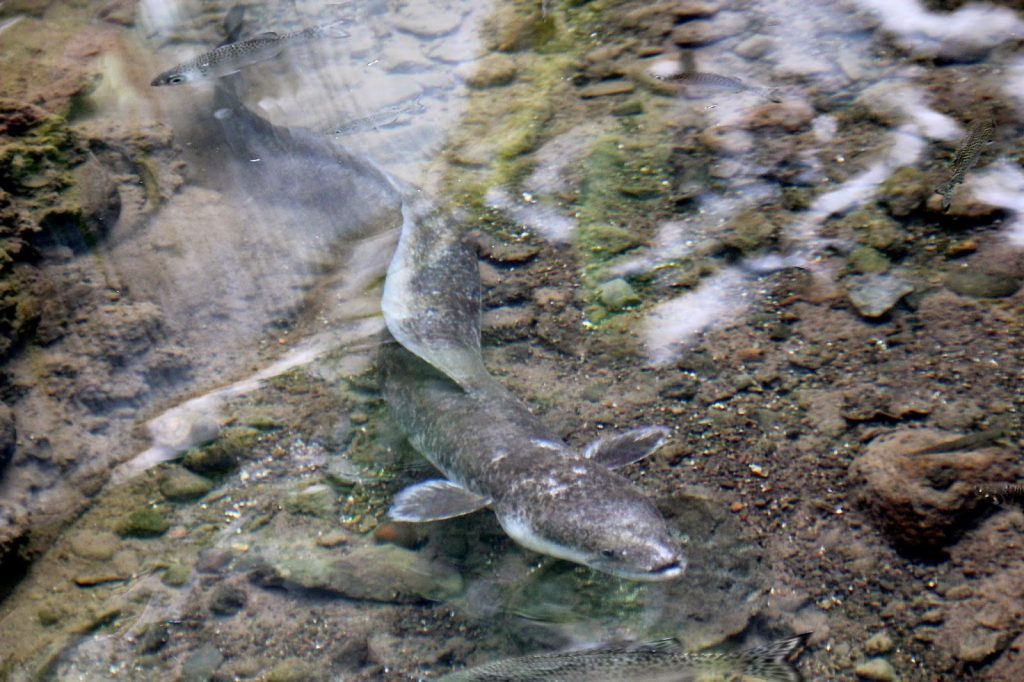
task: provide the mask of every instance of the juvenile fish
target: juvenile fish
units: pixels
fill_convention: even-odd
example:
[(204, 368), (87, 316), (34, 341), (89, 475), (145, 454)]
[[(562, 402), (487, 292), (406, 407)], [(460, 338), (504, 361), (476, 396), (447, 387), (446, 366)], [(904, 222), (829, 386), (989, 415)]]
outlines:
[(910, 455), (923, 455), (938, 454), (968, 450), (984, 447), (1006, 437), (1007, 433), (1000, 429), (978, 432), (939, 443), (911, 452)]
[(953, 191), (956, 185), (962, 183), (967, 172), (976, 164), (981, 152), (982, 147), (992, 139), (993, 131), (993, 122), (988, 118), (976, 120), (972, 125), (955, 153), (951, 167), (952, 174), (949, 180), (941, 184), (935, 191), (943, 196), (941, 205), (944, 211), (948, 211), (951, 205)]
[(549, 682), (692, 682), (709, 679), (710, 674), (722, 675), (721, 680), (744, 679), (755, 679), (770, 682), (797, 682), (802, 678), (789, 661), (805, 644), (810, 632), (759, 647), (748, 649), (735, 653), (693, 653), (683, 651), (671, 640), (621, 647), (544, 654), (506, 659), (443, 676), (438, 682), (480, 682), (489, 681), (522, 682), (542, 681)]
[(334, 131), (334, 135), (347, 135), (374, 129), (394, 123), (403, 116), (423, 112), (426, 108), (418, 98), (410, 104), (401, 103), (387, 107), (364, 117), (353, 119), (343, 124)]
[(272, 59), (280, 54), (286, 48), (314, 39), (325, 37), (345, 38), (350, 35), (340, 27), (348, 20), (343, 19), (326, 24), (288, 33), (265, 32), (245, 40), (225, 44), (166, 70), (152, 80), (151, 86), (176, 85), (200, 80), (218, 78), (237, 72), (245, 67)]
[(774, 102), (781, 102), (781, 99), (774, 89), (751, 86), (738, 79), (714, 73), (684, 70), (673, 74), (662, 76), (651, 74), (660, 80), (677, 83), (682, 85), (733, 93), (750, 92)]

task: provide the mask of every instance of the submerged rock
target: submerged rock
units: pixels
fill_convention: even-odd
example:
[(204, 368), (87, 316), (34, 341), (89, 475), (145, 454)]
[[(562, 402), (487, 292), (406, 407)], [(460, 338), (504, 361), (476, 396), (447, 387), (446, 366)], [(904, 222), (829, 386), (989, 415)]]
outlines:
[(640, 303), (641, 298), (627, 281), (621, 278), (616, 278), (599, 286), (597, 292), (599, 300), (604, 307), (611, 311), (618, 311)]
[(977, 266), (967, 266), (948, 273), (945, 278), (945, 285), (951, 290), (958, 294), (975, 298), (1001, 298), (1011, 296), (1019, 290), (1021, 284), (1020, 279), (1009, 273), (984, 268)]
[(0, 477), (2, 477), (3, 471), (6, 466), (12, 459), (16, 448), (16, 431), (14, 415), (10, 408), (6, 404), (0, 403)]
[(179, 681), (184, 682), (205, 682), (211, 679), (216, 671), (224, 661), (224, 657), (220, 652), (217, 647), (208, 643), (199, 647), (185, 662), (182, 666)]
[(897, 169), (881, 186), (879, 199), (882, 204), (886, 206), (890, 214), (897, 217), (904, 217), (923, 206), (928, 198), (934, 191), (921, 170), (908, 166)]
[(892, 665), (885, 658), (872, 658), (856, 666), (855, 672), (860, 678), (882, 682), (892, 682), (898, 679)]
[(248, 596), (244, 588), (238, 585), (226, 584), (217, 587), (213, 592), (210, 599), (210, 611), (216, 615), (225, 616), (230, 616), (235, 614), (243, 608), (247, 602)]
[(107, 561), (111, 559), (121, 544), (120, 538), (112, 532), (106, 531), (81, 530), (73, 533), (69, 539), (71, 550), (78, 556), (87, 560), (100, 561)]
[(392, 545), (376, 545), (356, 548), (339, 558), (322, 551), (305, 551), (295, 558), (290, 551), (287, 558), (270, 562), (270, 566), (286, 582), (307, 589), (324, 590), (351, 598), (383, 602), (412, 603), (424, 600), (439, 601), (454, 597), (463, 590), (462, 577), (448, 565), (428, 559), (421, 553), (408, 550)]
[(880, 274), (867, 274), (850, 278), (848, 289), (849, 300), (863, 317), (873, 319), (883, 316), (895, 307), (903, 297), (915, 291), (913, 285), (894, 275)]
[(154, 537), (162, 535), (170, 527), (170, 523), (161, 511), (153, 509), (140, 509), (131, 513), (123, 520), (118, 529), (119, 533), (123, 536), (136, 537)]
[(203, 496), (213, 488), (213, 482), (205, 477), (195, 474), (180, 466), (172, 466), (162, 472), (159, 484), (161, 492), (168, 500), (177, 501), (184, 501), (196, 499)]
[(851, 466), (849, 474), (856, 489), (856, 497), (878, 524), (901, 548), (916, 552), (933, 553), (956, 541), (967, 525), (980, 511), (983, 499), (974, 492), (981, 486), (1017, 480), (1022, 474), (1017, 455), (1011, 449), (995, 445), (971, 450), (924, 454), (921, 450), (956, 439), (955, 435), (931, 429), (905, 429), (875, 439)]

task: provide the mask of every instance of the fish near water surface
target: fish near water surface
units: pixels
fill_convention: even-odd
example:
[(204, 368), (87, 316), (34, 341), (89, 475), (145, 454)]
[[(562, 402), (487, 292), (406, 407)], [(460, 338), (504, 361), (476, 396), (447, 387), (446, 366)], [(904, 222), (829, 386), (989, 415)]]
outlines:
[(424, 522), (454, 518), (489, 506), (508, 535), (519, 544), (534, 551), (588, 566), (597, 570), (633, 580), (666, 580), (681, 576), (687, 563), (660, 513), (633, 483), (611, 469), (645, 458), (662, 444), (669, 433), (662, 427), (645, 427), (597, 441), (582, 454), (573, 450), (494, 379), (480, 378), (471, 392), (396, 344), (386, 344), (382, 351), (383, 392), (393, 416), (416, 449), (423, 454), (447, 477), (410, 486), (397, 495), (388, 514), (397, 521)]
[(779, 104), (782, 100), (774, 89), (752, 86), (736, 78), (708, 72), (692, 72), (684, 71), (666, 76), (653, 76), (661, 80), (676, 83), (687, 88), (688, 93), (701, 90), (715, 92), (727, 92), (732, 93), (749, 92)]
[[(288, 33), (265, 32), (244, 40), (229, 42), (164, 71), (151, 81), (151, 86), (176, 85), (221, 77), (235, 73), (248, 66), (272, 59), (289, 47), (323, 37), (345, 38), (350, 35), (341, 27), (349, 21), (341, 19), (330, 23)], [(229, 20), (235, 19), (229, 15)]]
[(952, 203), (952, 197), (955, 186), (963, 182), (967, 173), (977, 162), (983, 147), (991, 141), (994, 129), (992, 121), (986, 117), (973, 122), (956, 151), (951, 165), (952, 173), (949, 179), (936, 188), (935, 192), (942, 195), (942, 204), (943, 211), (948, 211)]
[(695, 653), (683, 651), (671, 640), (627, 646), (543, 654), (506, 659), (442, 676), (437, 682), (689, 682), (720, 680), (754, 679), (769, 682), (798, 682), (803, 678), (790, 662), (805, 645), (810, 632), (762, 646), (731, 653)]

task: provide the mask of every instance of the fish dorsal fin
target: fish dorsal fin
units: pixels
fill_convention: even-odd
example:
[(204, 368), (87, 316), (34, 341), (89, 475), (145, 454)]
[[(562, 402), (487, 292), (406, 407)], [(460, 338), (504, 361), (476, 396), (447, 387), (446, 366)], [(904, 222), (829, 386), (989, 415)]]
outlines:
[(492, 502), (490, 498), (478, 495), (448, 480), (434, 479), (410, 486), (402, 490), (395, 498), (391, 508), (388, 513), (394, 521), (413, 522), (423, 522), (443, 520), (469, 514), (485, 507)]
[(590, 444), (584, 452), (584, 457), (611, 468), (617, 468), (644, 459), (660, 447), (669, 438), (669, 429), (659, 426), (650, 426), (635, 429), (616, 435), (603, 437)]
[(281, 38), (279, 33), (271, 31), (263, 32), (250, 37), (248, 40), (275, 40)]

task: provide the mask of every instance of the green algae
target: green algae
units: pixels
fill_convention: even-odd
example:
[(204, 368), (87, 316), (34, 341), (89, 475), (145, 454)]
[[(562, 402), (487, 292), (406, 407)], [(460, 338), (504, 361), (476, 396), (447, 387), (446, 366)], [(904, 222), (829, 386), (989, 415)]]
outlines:
[(255, 445), (263, 432), (258, 429), (245, 426), (234, 426), (223, 430), (216, 440), (202, 447), (189, 450), (181, 462), (187, 469), (200, 474), (223, 474), (234, 470), (238, 465), (239, 461), (249, 457)]
[(147, 508), (133, 511), (126, 517), (118, 527), (118, 531), (121, 536), (146, 538), (160, 536), (168, 530), (170, 523), (162, 511)]

